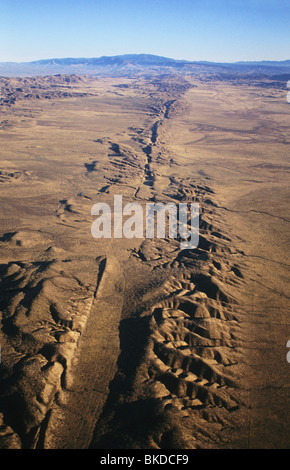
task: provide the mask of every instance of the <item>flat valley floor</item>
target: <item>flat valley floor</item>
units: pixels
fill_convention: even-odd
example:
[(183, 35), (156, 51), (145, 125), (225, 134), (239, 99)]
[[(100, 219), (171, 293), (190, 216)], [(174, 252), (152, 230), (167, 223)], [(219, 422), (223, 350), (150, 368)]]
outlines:
[[(289, 108), (284, 91), (274, 88), (176, 75), (127, 78), (64, 76), (1, 80), (2, 86), (16, 95), (16, 101), (0, 105), (0, 197), (1, 201), (0, 266), (1, 359), (0, 378), (0, 443), (1, 448), (134, 449), (289, 448), (290, 366), (286, 359), (290, 337), (289, 304), (289, 207), (290, 185), (289, 145), (290, 141)], [(91, 207), (98, 202), (112, 204), (114, 195), (123, 195), (123, 203), (200, 203), (200, 239), (197, 249), (181, 251), (178, 239), (93, 239)]]

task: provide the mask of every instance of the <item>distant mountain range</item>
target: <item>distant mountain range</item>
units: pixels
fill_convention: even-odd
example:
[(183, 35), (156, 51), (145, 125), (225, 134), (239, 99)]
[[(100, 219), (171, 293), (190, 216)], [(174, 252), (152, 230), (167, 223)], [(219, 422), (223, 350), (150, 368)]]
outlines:
[(267, 74), (267, 71), (272, 72), (290, 72), (290, 60), (278, 61), (245, 62), (227, 63), (219, 63), (203, 61), (195, 61), (177, 60), (160, 56), (148, 54), (124, 54), (126, 55), (108, 56), (104, 56), (97, 58), (60, 58), (46, 59), (29, 62), (4, 62), (0, 63), (0, 75), (5, 76), (17, 75), (21, 76), (26, 75), (64, 73), (84, 73), (88, 74), (97, 73), (102, 73), (133, 72), (143, 71), (147, 69), (164, 69), (168, 68), (177, 70), (194, 71), (216, 68), (218, 70), (232, 70), (244, 72), (258, 70)]
[(127, 65), (152, 66), (182, 66), (186, 64), (190, 64), (191, 62), (183, 60), (177, 60), (160, 56), (153, 55), (147, 54), (125, 54), (127, 55), (107, 56), (103, 56), (99, 58), (74, 58), (52, 59), (40, 60), (32, 62), (29, 64), (42, 65), (85, 65), (89, 66), (94, 65), (101, 66), (105, 66), (120, 65), (118, 66)]

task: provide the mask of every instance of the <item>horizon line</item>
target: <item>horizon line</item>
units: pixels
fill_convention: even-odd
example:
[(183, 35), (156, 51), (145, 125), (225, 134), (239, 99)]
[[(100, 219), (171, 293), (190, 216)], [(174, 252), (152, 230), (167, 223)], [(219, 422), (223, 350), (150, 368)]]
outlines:
[(44, 61), (63, 60), (69, 59), (72, 60), (82, 59), (87, 60), (107, 58), (113, 58), (131, 56), (148, 56), (161, 58), (178, 62), (191, 63), (200, 63), (223, 64), (242, 64), (257, 63), (274, 62), (278, 63), (290, 61), (290, 59), (279, 59), (281, 60), (273, 59), (265, 59), (247, 60), (225, 61), (220, 61), (206, 60), (204, 59), (200, 60), (178, 59), (171, 57), (164, 56), (156, 54), (148, 53), (127, 53), (123, 54), (107, 55), (86, 57), (84, 56), (77, 56), (55, 57), (41, 58), (30, 60), (4, 61), (0, 60), (0, 64), (30, 64), (36, 62)]

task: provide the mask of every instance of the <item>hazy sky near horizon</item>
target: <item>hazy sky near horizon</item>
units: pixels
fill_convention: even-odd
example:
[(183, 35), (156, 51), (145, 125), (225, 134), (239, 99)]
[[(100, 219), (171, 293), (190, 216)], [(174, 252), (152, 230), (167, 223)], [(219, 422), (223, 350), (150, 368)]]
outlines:
[(230, 62), (242, 60), (283, 60), (290, 59), (290, 0), (55, 0), (0, 0), (0, 61), (28, 61), (49, 58), (78, 57), (99, 57), (103, 55), (114, 55), (130, 53), (144, 53), (160, 55), (177, 59), (220, 61)]

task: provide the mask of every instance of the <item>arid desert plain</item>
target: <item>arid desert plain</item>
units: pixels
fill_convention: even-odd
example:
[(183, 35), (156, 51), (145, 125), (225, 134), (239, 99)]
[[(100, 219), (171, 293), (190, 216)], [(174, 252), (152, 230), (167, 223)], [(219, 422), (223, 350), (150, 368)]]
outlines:
[[(36, 448), (45, 449), (203, 449), (289, 448), (290, 365), (287, 361), (287, 343), (290, 339), (289, 288), (290, 105), (286, 99), (287, 89), (266, 77), (228, 75), (225, 79), (221, 73), (180, 73), (167, 70), (163, 73), (149, 71), (104, 75), (61, 74), (21, 78), (1, 78), (0, 127), (0, 196), (1, 200), (0, 263), (1, 366), (0, 371), (0, 447), (4, 449)], [(144, 207), (148, 203), (199, 203), (199, 245), (193, 249), (181, 249), (180, 240), (171, 238), (93, 238), (91, 229), (95, 216), (91, 214), (93, 205), (101, 202), (113, 206), (114, 195), (122, 195), (124, 204), (135, 202)]]

